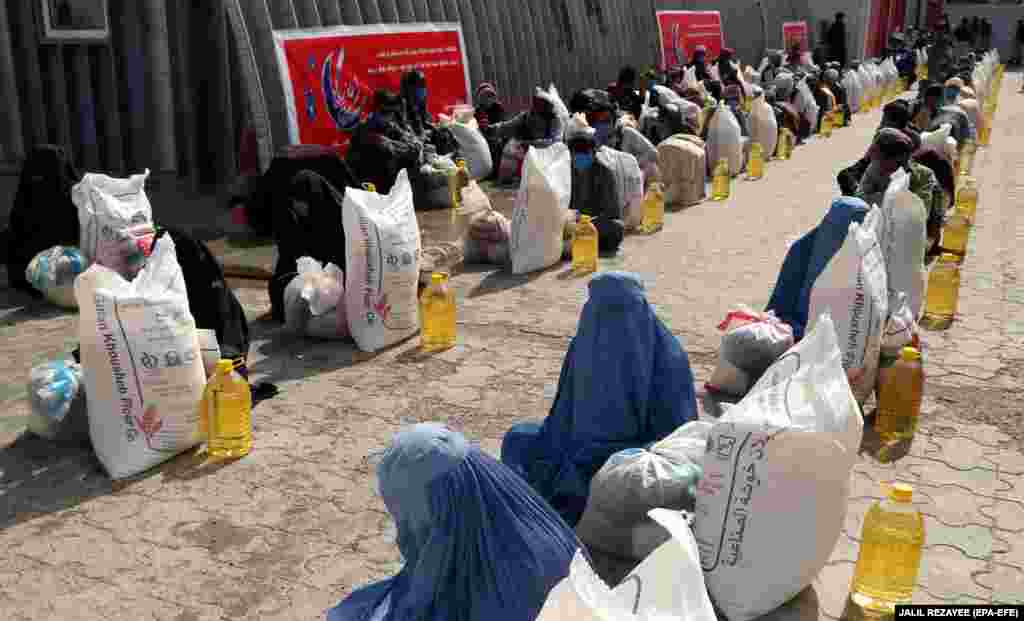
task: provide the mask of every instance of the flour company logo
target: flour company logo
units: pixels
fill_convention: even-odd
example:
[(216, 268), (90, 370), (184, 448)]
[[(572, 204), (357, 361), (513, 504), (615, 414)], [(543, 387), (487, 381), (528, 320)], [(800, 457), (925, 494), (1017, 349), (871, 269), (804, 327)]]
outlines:
[(147, 353), (143, 353), (140, 359), (141, 364), (147, 369), (152, 370), (158, 368), (159, 364), (159, 360), (158, 356), (151, 354)]

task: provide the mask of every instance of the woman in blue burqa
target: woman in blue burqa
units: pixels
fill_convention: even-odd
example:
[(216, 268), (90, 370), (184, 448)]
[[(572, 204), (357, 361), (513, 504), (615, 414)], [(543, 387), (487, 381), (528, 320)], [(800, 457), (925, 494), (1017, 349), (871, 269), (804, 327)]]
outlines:
[(777, 316), (793, 328), (795, 339), (801, 339), (807, 327), (811, 289), (829, 262), (842, 246), (848, 234), (850, 224), (863, 222), (870, 208), (862, 199), (851, 197), (841, 197), (833, 202), (821, 223), (793, 244), (784, 259), (776, 285), (766, 310), (774, 311)]
[(397, 527), (397, 542), (405, 564), (396, 576), (357, 590), (327, 613), (327, 621), (532, 621), (539, 613), (551, 589), (568, 574), (570, 563), (580, 545), (573, 531), (520, 477), (467, 441), (465, 437), (435, 422), (410, 426), (397, 434), (378, 467), (379, 491)]
[(611, 455), (624, 449), (645, 447), (667, 436), (688, 421), (695, 420), (698, 412), (692, 372), (687, 354), (677, 339), (660, 320), (646, 299), (644, 286), (636, 275), (612, 271), (595, 276), (589, 284), (589, 297), (563, 364), (554, 404), (544, 423), (523, 423), (513, 427), (503, 441), (501, 460), (519, 473), (574, 527), (585, 509), (592, 477)]

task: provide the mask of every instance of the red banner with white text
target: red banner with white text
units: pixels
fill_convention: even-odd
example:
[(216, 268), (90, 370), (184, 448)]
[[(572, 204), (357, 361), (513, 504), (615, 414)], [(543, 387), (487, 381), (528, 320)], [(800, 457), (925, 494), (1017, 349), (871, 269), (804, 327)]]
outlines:
[(792, 22), (784, 22), (782, 26), (783, 32), (783, 40), (785, 52), (790, 52), (795, 44), (800, 44), (800, 53), (809, 52), (809, 45), (808, 26), (806, 21), (796, 21)]
[(662, 64), (666, 67), (685, 65), (691, 60), (694, 51), (698, 45), (704, 45), (707, 49), (707, 58), (711, 60), (717, 58), (724, 46), (721, 16), (718, 11), (657, 11), (657, 16), (662, 53)]

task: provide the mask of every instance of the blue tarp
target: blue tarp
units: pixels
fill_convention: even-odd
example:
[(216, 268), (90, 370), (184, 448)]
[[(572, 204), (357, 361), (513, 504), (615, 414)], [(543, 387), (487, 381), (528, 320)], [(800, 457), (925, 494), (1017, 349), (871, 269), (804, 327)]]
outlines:
[(528, 480), (572, 526), (578, 522), (585, 507), (591, 479), (611, 455), (625, 449), (643, 447), (659, 440), (697, 417), (698, 409), (689, 358), (678, 340), (658, 318), (646, 299), (644, 286), (636, 275), (611, 271), (595, 276), (589, 284), (590, 296), (583, 309), (577, 332), (564, 360), (555, 401), (544, 424), (528, 423), (515, 426), (506, 436), (502, 448), (502, 460)]

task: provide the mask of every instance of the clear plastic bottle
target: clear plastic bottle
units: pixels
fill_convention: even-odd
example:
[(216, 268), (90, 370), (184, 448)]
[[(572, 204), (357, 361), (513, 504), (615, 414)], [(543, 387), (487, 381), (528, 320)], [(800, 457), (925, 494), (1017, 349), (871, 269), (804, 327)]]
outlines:
[(658, 231), (663, 227), (665, 216), (665, 202), (663, 188), (659, 182), (652, 182), (644, 197), (642, 205), (642, 219), (640, 227), (641, 232), (647, 234), (651, 234)]
[(820, 133), (824, 138), (831, 138), (833, 131), (833, 119), (832, 114), (828, 113), (823, 115), (821, 122)]
[(243, 457), (252, 450), (252, 399), (251, 390), (247, 380), (234, 369), (234, 362), (229, 359), (221, 359), (217, 364), (216, 373), (208, 382), (201, 402), (200, 423), (200, 432), (206, 434), (208, 451), (210, 456), (217, 459), (227, 459)]
[(960, 281), (960, 272), (959, 257), (950, 253), (943, 253), (932, 268), (929, 277), (924, 315), (924, 320), (929, 323), (936, 324), (947, 324), (953, 320), (957, 312), (958, 308)]
[(911, 439), (917, 430), (924, 387), (924, 374), (920, 351), (912, 347), (904, 347), (894, 365), (880, 370), (878, 389), (878, 413), (875, 426), (883, 443), (887, 444), (892, 442)]
[(942, 244), (942, 249), (963, 258), (966, 255), (970, 230), (970, 223), (966, 215), (957, 210), (950, 215), (943, 229)]
[(731, 191), (731, 182), (729, 164), (727, 158), (720, 158), (714, 168), (712, 183), (712, 201), (723, 201), (729, 198)]
[(577, 224), (572, 245), (572, 267), (575, 272), (580, 273), (596, 272), (598, 268), (598, 232), (589, 215), (581, 215)]
[(462, 159), (456, 160), (456, 168), (449, 175), (449, 187), (451, 195), (451, 201), (453, 209), (453, 213), (452, 218), (455, 219), (455, 211), (461, 208), (462, 204), (462, 190), (469, 186), (471, 180), (466, 166), (466, 162)]
[(761, 144), (756, 142), (751, 145), (750, 159), (748, 163), (748, 179), (753, 180), (758, 180), (764, 177), (764, 151)]
[(976, 178), (969, 176), (963, 178), (960, 188), (957, 193), (956, 207), (956, 211), (963, 214), (967, 218), (969, 222), (974, 222), (978, 208), (979, 194)]
[(917, 580), (925, 539), (923, 516), (912, 504), (913, 490), (911, 486), (903, 484), (894, 484), (887, 499), (876, 503), (868, 510), (864, 520), (860, 550), (851, 589), (851, 600), (864, 610), (893, 614), (896, 605), (910, 603)]
[(441, 351), (455, 346), (457, 338), (456, 303), (454, 293), (451, 289), (448, 275), (441, 272), (434, 272), (431, 276), (431, 283), (423, 292), (420, 299), (420, 308), (422, 325), (421, 336), (421, 348), (425, 351)]

